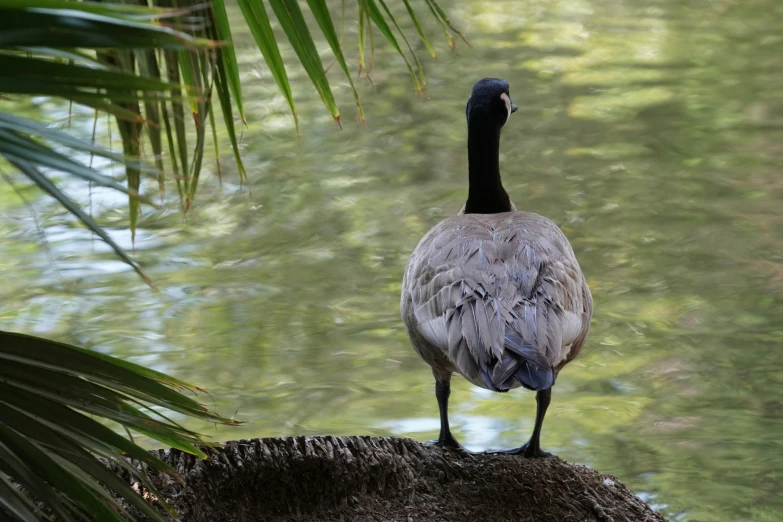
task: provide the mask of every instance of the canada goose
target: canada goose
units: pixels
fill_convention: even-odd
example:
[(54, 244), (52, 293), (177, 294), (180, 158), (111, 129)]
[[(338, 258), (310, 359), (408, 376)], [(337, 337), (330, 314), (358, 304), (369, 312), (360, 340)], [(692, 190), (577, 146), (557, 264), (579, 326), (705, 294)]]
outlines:
[(499, 170), (500, 130), (518, 107), (511, 102), (508, 83), (500, 79), (482, 79), (474, 85), (466, 109), (468, 129), (469, 187), (467, 201), (458, 215), (440, 222), (425, 235), (411, 255), (402, 283), (401, 314), (410, 340), (417, 353), (430, 365), (436, 382), (435, 391), (440, 413), (440, 435), (432, 444), (463, 449), (450, 432), (448, 420), (448, 401), (452, 373), (457, 372), (474, 385), (497, 392), (505, 392), (519, 386), (536, 391), (537, 412), (534, 430), (528, 442), (519, 448), (501, 452), (534, 457), (549, 456), (540, 449), (540, 431), (551, 396), (551, 389), (560, 370), (578, 355), (587, 336), (592, 313), (592, 296), (568, 240), (553, 222), (537, 214), (517, 211), (502, 185)]

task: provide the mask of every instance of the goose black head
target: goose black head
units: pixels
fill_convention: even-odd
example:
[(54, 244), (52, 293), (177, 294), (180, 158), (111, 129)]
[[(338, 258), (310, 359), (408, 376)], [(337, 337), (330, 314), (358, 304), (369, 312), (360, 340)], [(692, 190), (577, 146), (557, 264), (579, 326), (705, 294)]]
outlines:
[(519, 108), (511, 102), (508, 82), (502, 79), (490, 78), (485, 78), (475, 83), (470, 97), (467, 102), (466, 113), (468, 124), (495, 124), (501, 128), (513, 113)]

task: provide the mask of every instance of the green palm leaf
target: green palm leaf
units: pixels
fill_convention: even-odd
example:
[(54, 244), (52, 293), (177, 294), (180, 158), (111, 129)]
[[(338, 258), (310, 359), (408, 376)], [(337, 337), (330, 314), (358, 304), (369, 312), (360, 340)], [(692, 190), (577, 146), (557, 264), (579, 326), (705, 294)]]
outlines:
[(403, 0), (411, 20), (414, 24), (421, 39), (434, 59), (437, 59), (436, 54), (434, 49), (426, 35), (409, 1), (410, 0)]
[[(14, 520), (38, 520), (43, 516), (26, 494), (31, 494), (62, 520), (126, 520), (127, 516), (107, 488), (152, 520), (163, 522), (165, 518), (95, 457), (100, 456), (134, 476), (173, 514), (146, 477), (126, 461), (125, 457), (132, 457), (145, 466), (178, 478), (172, 468), (130, 440), (117, 434), (93, 417), (117, 421), (139, 432), (200, 456), (207, 457), (195, 444), (204, 444), (200, 436), (169, 421), (155, 420), (139, 408), (155, 405), (213, 422), (227, 424), (238, 424), (210, 412), (200, 403), (182, 394), (185, 390), (198, 391), (195, 387), (159, 372), (88, 350), (27, 335), (0, 331), (0, 507)], [(12, 485), (11, 480), (22, 486), (24, 493)]]
[(364, 112), (357, 91), (350, 73), (347, 66), (336, 31), (327, 7), (325, 0), (308, 0), (308, 5), (317, 22), (328, 42), (339, 64), (350, 84), (355, 100), (360, 120), (365, 121)]
[(340, 114), (330, 88), (329, 83), (324, 72), (324, 68), (297, 0), (269, 0), (279, 22), (286, 34), (291, 44), (325, 105), (340, 127)]
[[(461, 38), (465, 44), (472, 48), (472, 46), (462, 33), (454, 27), (449, 18), (437, 2), (436, 0), (426, 0), (434, 16), (441, 24), (445, 24)], [(454, 48), (453, 37), (444, 29), (451, 43), (452, 51)]]
[(105, 3), (93, 1), (81, 2), (75, 2), (71, 0), (30, 0), (3, 0), (2, 8), (9, 9), (33, 8), (37, 10), (46, 9), (70, 9), (115, 17), (126, 17), (130, 19), (145, 20), (155, 20), (167, 15), (172, 16), (179, 14), (185, 11), (118, 3)]
[(116, 15), (100, 14), (78, 9), (78, 6), (96, 5), (90, 2), (81, 3), (67, 2), (70, 7), (57, 9), (37, 8), (37, 2), (28, 2), (26, 6), (17, 8), (4, 2), (0, 7), (0, 47), (19, 46), (39, 46), (69, 48), (180, 48), (184, 46), (198, 47), (215, 45), (215, 43), (205, 39), (195, 38), (174, 29)]
[(262, 0), (237, 0), (247, 23), (272, 75), (286, 100), (294, 117), (297, 134), (299, 131), (299, 125), (291, 88), (279, 49), (264, 4)]
[[(239, 71), (235, 50), (233, 44), (220, 49), (220, 60), (225, 70), (225, 80), (230, 90), (231, 96), (236, 104), (239, 115), (244, 123), (245, 120)], [(232, 37), (228, 17), (226, 12), (224, 0), (213, 0), (212, 7), (214, 15), (217, 38), (220, 41), (232, 44)]]
[[(81, 164), (26, 136), (17, 133), (4, 127), (4, 120), (10, 115), (0, 114), (0, 156), (4, 157), (9, 161), (35, 162), (37, 165), (68, 173), (88, 181), (126, 193), (131, 197), (152, 204), (149, 200), (111, 178), (102, 174), (95, 170)], [(123, 157), (113, 154), (98, 147), (92, 147), (87, 149), (96, 154), (123, 162)], [(55, 135), (55, 131), (46, 133), (51, 136)], [(77, 149), (85, 150), (87, 147), (78, 147)]]
[[(126, 164), (127, 187), (40, 144), (39, 138), (65, 144), (64, 138), (43, 127), (0, 113), (0, 154), (43, 190), (54, 197), (89, 228), (110, 245), (120, 257), (149, 282), (138, 266), (108, 235), (99, 225), (82, 211), (40, 170), (45, 167), (74, 175), (86, 180), (123, 191), (129, 195), (130, 227), (133, 238), (140, 211), (139, 201), (150, 202), (139, 194), (142, 172), (150, 169), (140, 164), (142, 128), (146, 123), (161, 185), (163, 181), (163, 146), (160, 128), (161, 113), (167, 115), (166, 104), (181, 105), (180, 77), (176, 75), (175, 82), (163, 81), (154, 51), (138, 49), (134, 52), (103, 50), (92, 56), (82, 51), (73, 51), (69, 46), (84, 48), (128, 47), (161, 48), (195, 48), (214, 45), (213, 41), (194, 37), (155, 23), (160, 16), (182, 14), (183, 10), (167, 10), (85, 2), (78, 3), (49, 0), (35, 6), (15, 2), (5, 3), (0, 10), (0, 88), (6, 93), (21, 95), (46, 95), (64, 98), (115, 115), (122, 139), (124, 155), (101, 154), (109, 158)], [(184, 121), (177, 125), (177, 144), (170, 142), (170, 150), (176, 147), (188, 154)], [(198, 88), (190, 83), (185, 88), (192, 98), (197, 98)], [(146, 117), (141, 114), (139, 102), (144, 102)], [(196, 157), (204, 150), (199, 142)], [(172, 137), (166, 120), (167, 138)], [(47, 34), (51, 29), (58, 37)]]
[(417, 93), (421, 94), (422, 86), (405, 54), (399, 44), (386, 19), (376, 3), (376, 0), (363, 0), (366, 4), (370, 18), (393, 47), (404, 60), (407, 67), (416, 87)]
[[(194, 0), (151, 0), (162, 7), (118, 3), (63, 0), (5, 0), (0, 7), (0, 88), (5, 94), (57, 96), (116, 116), (125, 154), (110, 157), (126, 164), (127, 187), (48, 149), (39, 139), (52, 140), (51, 134), (16, 130), (0, 135), (0, 155), (25, 165), (21, 172), (61, 202), (67, 199), (43, 174), (40, 168), (52, 168), (126, 192), (129, 196), (130, 226), (133, 237), (140, 214), (141, 175), (146, 169), (139, 161), (145, 135), (153, 154), (161, 193), (165, 190), (164, 168), (172, 168), (182, 207), (186, 211), (194, 200), (200, 176), (208, 121), (216, 148), (218, 144), (211, 94), (215, 88), (241, 180), (247, 180), (234, 123), (234, 109), (245, 119), (236, 53), (230, 45), (231, 33), (224, 0), (213, 0), (210, 10)], [(371, 69), (374, 53), (373, 24), (404, 59), (418, 92), (426, 86), (423, 68), (385, 0), (358, 0), (360, 72)], [(281, 26), (327, 109), (339, 123), (340, 114), (314, 41), (297, 0), (268, 0)], [(291, 86), (263, 0), (237, 0), (253, 36), (293, 114), (298, 134), (299, 126)], [(365, 115), (325, 0), (307, 0), (309, 8), (351, 87), (361, 122)], [(433, 16), (450, 38), (449, 28), (458, 33), (436, 0), (424, 0)], [(409, 1), (404, 0), (405, 8), (422, 41), (432, 55), (436, 56)], [(409, 61), (391, 27), (395, 28), (413, 57), (417, 72)], [(119, 256), (139, 272), (139, 267), (115, 244), (111, 244)], [(371, 51), (370, 64), (365, 63), (365, 42), (369, 36)], [(97, 233), (99, 224), (75, 215)], [(182, 98), (187, 98), (193, 118), (187, 117)], [(195, 126), (195, 143), (188, 144), (193, 135), (188, 128), (189, 121)], [(76, 208), (72, 201), (64, 206), (70, 211)]]
[[(389, 19), (395, 27), (409, 50), (413, 58), (419, 72), (419, 76), (423, 86), (426, 90), (426, 81), (423, 67), (401, 28), (400, 27), (396, 19), (391, 12), (384, 0), (378, 0), (378, 1)], [(426, 37), (423, 37), (423, 38), (426, 43)], [(416, 20), (414, 15), (413, 19)]]
[(9, 162), (16, 167), (42, 190), (54, 198), (64, 207), (73, 214), (87, 227), (109, 245), (122, 260), (132, 267), (135, 272), (147, 282), (150, 286), (154, 286), (151, 281), (144, 273), (136, 262), (130, 258), (126, 252), (112, 239), (105, 230), (101, 227), (47, 177), (39, 170), (35, 164), (27, 161), (22, 161), (9, 159)]

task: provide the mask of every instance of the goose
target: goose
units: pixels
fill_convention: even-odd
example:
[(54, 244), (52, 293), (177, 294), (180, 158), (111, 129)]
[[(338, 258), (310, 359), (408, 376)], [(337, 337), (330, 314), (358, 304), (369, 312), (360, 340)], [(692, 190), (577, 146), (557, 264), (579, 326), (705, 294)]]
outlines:
[(592, 315), (592, 296), (570, 244), (563, 232), (550, 220), (534, 213), (517, 211), (500, 181), (499, 146), (501, 129), (518, 107), (511, 102), (508, 83), (503, 79), (485, 78), (475, 83), (467, 104), (469, 190), (467, 200), (457, 216), (448, 218), (435, 226), (423, 237), (411, 255), (402, 282), (401, 313), (407, 334), (415, 351), (431, 367), (440, 416), (439, 438), (428, 443), (467, 452), (451, 434), (448, 419), (451, 374), (458, 373), (475, 386), (496, 392), (505, 392), (521, 386), (536, 392), (536, 416), (533, 434), (520, 448), (487, 452), (513, 454), (534, 458), (551, 456), (540, 448), (540, 437), (544, 417), (551, 400), (551, 389), (561, 369), (578, 355), (586, 340)]

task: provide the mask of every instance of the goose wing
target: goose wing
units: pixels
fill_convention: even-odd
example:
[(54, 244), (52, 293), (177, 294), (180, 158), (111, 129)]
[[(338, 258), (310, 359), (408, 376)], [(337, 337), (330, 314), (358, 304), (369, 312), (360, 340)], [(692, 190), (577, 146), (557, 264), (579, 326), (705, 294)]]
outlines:
[(465, 215), (445, 220), (424, 237), (412, 255), (404, 281), (404, 290), (410, 297), (416, 329), (427, 341), (442, 351), (464, 376), (473, 382), (495, 391), (504, 391), (520, 385), (533, 390), (549, 388), (554, 382), (556, 372), (578, 352), (586, 337), (592, 310), (592, 300), (577, 261), (565, 236), (551, 221), (532, 213), (515, 212), (503, 215)]

